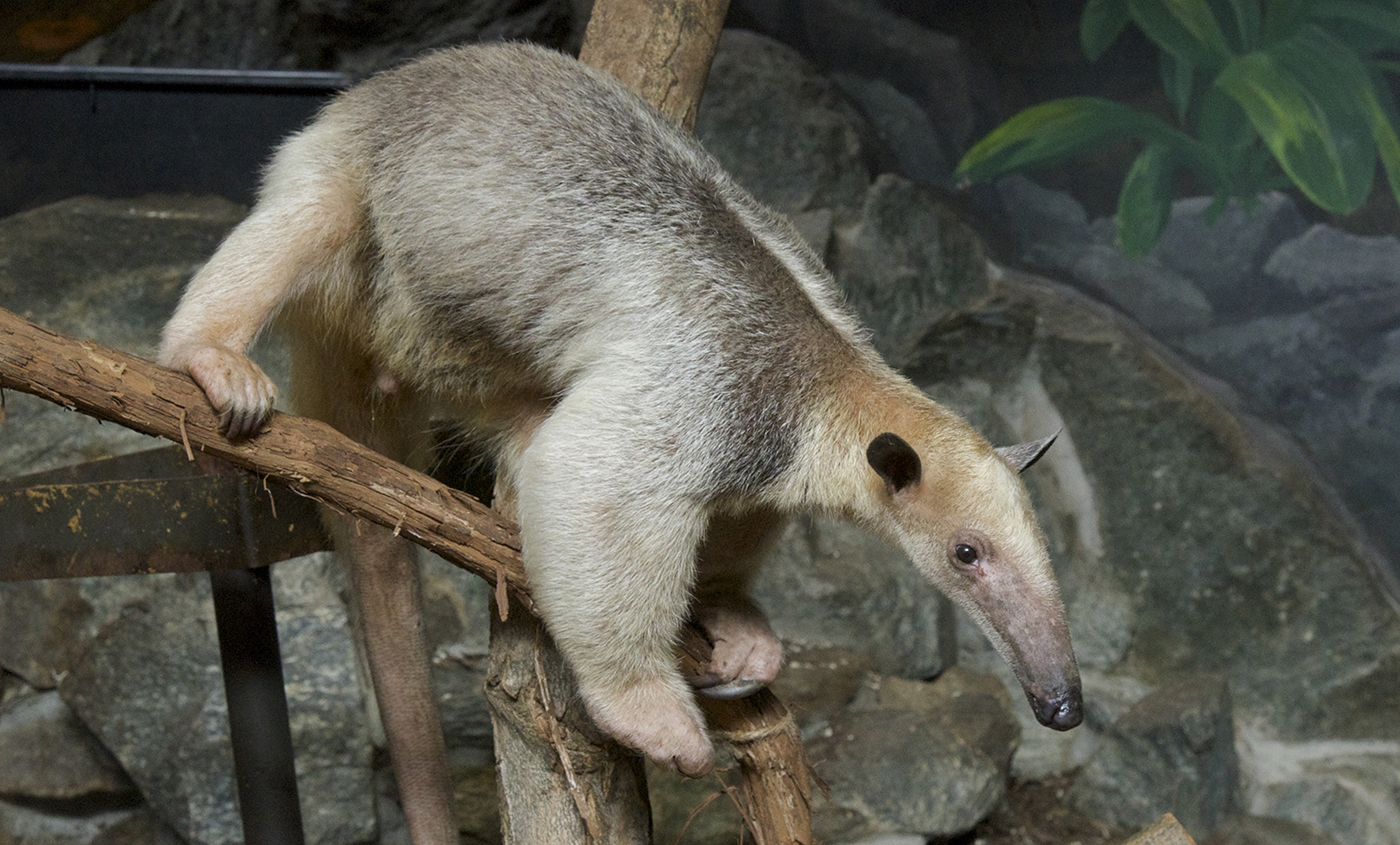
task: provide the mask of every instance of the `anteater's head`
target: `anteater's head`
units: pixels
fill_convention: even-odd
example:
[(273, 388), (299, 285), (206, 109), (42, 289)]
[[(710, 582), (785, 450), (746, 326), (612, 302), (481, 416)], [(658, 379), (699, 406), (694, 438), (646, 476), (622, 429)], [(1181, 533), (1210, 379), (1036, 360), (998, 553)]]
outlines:
[(995, 449), (959, 417), (935, 406), (928, 414), (904, 423), (904, 431), (880, 433), (867, 443), (866, 456), (870, 469), (868, 493), (875, 506), (875, 527), (899, 545), (934, 584), (974, 618), (1013, 669), (1040, 723), (1058, 730), (1068, 730), (1082, 723), (1081, 684), (1063, 608), (1046, 547), (1020, 474), (1042, 456), (1054, 438), (1002, 449)]

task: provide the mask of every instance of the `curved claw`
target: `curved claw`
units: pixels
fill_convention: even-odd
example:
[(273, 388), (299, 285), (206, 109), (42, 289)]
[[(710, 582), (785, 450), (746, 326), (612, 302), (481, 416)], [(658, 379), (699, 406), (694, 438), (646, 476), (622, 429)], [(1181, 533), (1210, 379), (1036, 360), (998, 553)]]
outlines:
[(726, 700), (748, 697), (762, 689), (766, 688), (767, 684), (761, 681), (740, 678), (721, 683), (714, 675), (707, 675), (692, 679), (692, 685), (698, 693), (710, 698)]

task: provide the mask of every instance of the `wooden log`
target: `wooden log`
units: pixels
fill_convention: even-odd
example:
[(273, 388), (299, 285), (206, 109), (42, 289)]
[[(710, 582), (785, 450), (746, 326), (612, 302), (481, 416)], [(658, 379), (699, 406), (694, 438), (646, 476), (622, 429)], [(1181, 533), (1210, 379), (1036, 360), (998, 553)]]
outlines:
[(580, 52), (581, 61), (605, 69), (679, 126), (692, 129), (730, 0), (596, 0)]
[(0, 387), (26, 392), (92, 416), (182, 444), (192, 461), (196, 450), (264, 476), (275, 478), (296, 492), (350, 514), (387, 527), (497, 585), (501, 602), (510, 592), (530, 608), (529, 585), (521, 563), (518, 528), (470, 496), (371, 451), (318, 421), (276, 412), (254, 439), (232, 443), (220, 433), (217, 418), (201, 390), (189, 377), (124, 352), (50, 331), (0, 308)]

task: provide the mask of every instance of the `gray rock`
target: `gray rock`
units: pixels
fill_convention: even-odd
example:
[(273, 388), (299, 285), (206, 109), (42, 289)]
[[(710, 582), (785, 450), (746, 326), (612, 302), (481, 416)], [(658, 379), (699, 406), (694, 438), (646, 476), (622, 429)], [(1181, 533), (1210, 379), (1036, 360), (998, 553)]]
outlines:
[(1005, 794), (1008, 763), (1019, 732), (1006, 707), (1005, 693), (994, 679), (953, 669), (930, 685), (893, 678), (873, 678), (869, 689), (858, 696), (859, 708), (836, 718), (807, 742), (810, 760), (821, 761), (816, 771), (830, 785), (830, 799), (817, 804), (814, 814), (814, 831), (820, 840), (845, 840), (881, 834), (956, 835), (973, 828)]
[(822, 77), (794, 51), (770, 39), (747, 31), (725, 30), (713, 62), (694, 133), (736, 180), (762, 201), (787, 214), (821, 207), (846, 208), (857, 206), (870, 180), (861, 137), (861, 120), (829, 80)]
[(830, 209), (815, 209), (809, 211), (796, 213), (791, 216), (792, 223), (799, 233), (817, 255), (824, 258), (828, 252), (832, 238), (834, 215)]
[[(83, 658), (70, 668), (60, 687), (61, 694), (128, 772), (154, 810), (187, 841), (202, 843), (241, 841), (241, 824), (236, 808), (224, 693), (207, 578), (196, 576), (147, 576), (147, 596), (131, 602), (89, 642)], [(370, 743), (344, 608), (323, 572), (329, 560), (325, 555), (279, 564), (274, 571), (274, 587), (306, 841), (320, 843), (367, 841), (374, 833)]]
[(82, 724), (54, 690), (14, 698), (0, 706), (0, 759), (6, 762), (0, 772), (0, 796), (21, 797), (30, 801), (73, 802), (87, 799), (100, 802), (129, 801), (138, 797), (136, 787), (117, 761)]
[[(673, 771), (648, 764), (646, 775), (653, 822), (653, 843), (673, 843), (682, 842), (695, 845), (731, 845), (739, 840), (745, 824), (734, 802), (720, 791), (719, 783), (713, 777), (698, 779), (684, 777)], [(735, 765), (725, 751), (717, 746), (719, 771)], [(733, 783), (732, 773), (725, 780)]]
[(1356, 378), (1354, 359), (1348, 355), (1342, 337), (1316, 313), (1310, 312), (1260, 317), (1241, 324), (1212, 328), (1184, 338), (1180, 345), (1213, 373), (1231, 383), (1240, 385), (1266, 408), (1276, 409), (1286, 418), (1296, 418), (1296, 410), (1317, 393), (1335, 397), (1338, 387)]
[(1157, 690), (1135, 704), (1116, 721), (1067, 794), (1067, 801), (1075, 808), (1118, 827), (1141, 828), (1170, 811), (1194, 837), (1205, 836), (1241, 809), (1239, 767), (1234, 745), (1233, 719), (1228, 687), (1223, 675), (1196, 676)]
[(847, 523), (827, 519), (802, 517), (793, 519), (784, 532), (777, 548), (765, 561), (754, 582), (753, 595), (767, 613), (776, 633), (785, 641), (804, 646), (838, 646), (869, 657), (881, 672), (915, 678), (930, 678), (952, 664), (955, 651), (952, 605), (916, 571), (912, 563), (900, 552)]
[[(6, 308), (52, 329), (94, 340), (148, 357), (158, 344), (160, 326), (173, 310), (182, 287), (244, 213), (242, 207), (218, 198), (149, 196), (131, 200), (105, 200), (80, 196), (0, 220), (0, 300)], [(155, 446), (157, 441), (119, 426), (104, 424), (35, 397), (9, 392), (6, 398), (6, 436), (0, 439), (0, 474), (19, 475)]]
[(958, 38), (928, 29), (887, 9), (875, 0), (803, 0), (800, 13), (802, 25), (800, 48), (808, 55), (819, 56), (824, 69), (872, 79), (887, 79), (920, 106), (948, 143), (947, 158), (954, 161), (995, 124), (998, 111), (996, 90), (992, 74)]
[(804, 730), (823, 724), (843, 711), (855, 697), (866, 675), (877, 670), (876, 659), (867, 652), (840, 646), (815, 646), (791, 642), (785, 644), (782, 670), (771, 688), (795, 716)]
[(1354, 235), (1317, 223), (1299, 236), (1280, 245), (1269, 257), (1263, 268), (1264, 272), (1291, 291), (1310, 301), (1320, 301), (1336, 295), (1400, 286), (1400, 239), (1392, 235), (1370, 237)]
[(1282, 818), (1246, 815), (1229, 820), (1211, 836), (1201, 840), (1201, 845), (1342, 845), (1337, 840), (1311, 825)]
[[(164, 831), (157, 835), (153, 827), (141, 828), (146, 815), (143, 811), (126, 808), (104, 810), (82, 815), (62, 815), (31, 806), (0, 801), (0, 842), (12, 845), (136, 845), (183, 845), (178, 838)], [(126, 837), (137, 831), (148, 834), (148, 838), (134, 840)]]
[(150, 601), (129, 606), (123, 616), (96, 637), (86, 659), (74, 666), (59, 688), (65, 700), (120, 761), (159, 816), (188, 841), (216, 845), (241, 841), (241, 824), (236, 808), (227, 716), (207, 577), (199, 575), (154, 577)]
[(888, 149), (900, 174), (920, 184), (952, 189), (954, 165), (945, 151), (951, 147), (941, 140), (938, 130), (919, 104), (883, 79), (869, 79), (848, 74), (833, 74), (832, 78), (862, 113), (879, 139)]
[(1023, 259), (1033, 264), (1059, 269), (1069, 268), (1075, 256), (1092, 240), (1086, 211), (1075, 198), (1066, 193), (1045, 188), (1020, 174), (1012, 174), (996, 181), (995, 189), (1010, 232), (1015, 237)]
[(922, 188), (901, 177), (887, 174), (878, 177), (866, 196), (858, 217), (851, 223), (837, 227), (829, 264), (849, 301), (873, 335), (877, 349), (896, 367), (908, 362), (919, 340), (929, 328), (968, 302), (987, 293), (985, 256), (978, 238)]
[(1261, 267), (1279, 245), (1303, 233), (1308, 226), (1290, 197), (1276, 191), (1261, 195), (1255, 208), (1247, 209), (1236, 200), (1231, 200), (1212, 223), (1207, 217), (1214, 198), (1198, 196), (1173, 202), (1171, 216), (1150, 256), (1191, 279), (1211, 303), (1214, 309), (1224, 315), (1261, 314), (1277, 309), (1281, 291), (1278, 284), (1262, 274)]
[(1204, 329), (1212, 323), (1213, 313), (1210, 303), (1190, 279), (1150, 258), (1134, 259), (1125, 256), (1117, 247), (1086, 243), (1067, 259), (1066, 268), (1079, 285), (1099, 294), (1129, 315), (1150, 331), (1167, 337)]
[(1336, 740), (1289, 742), (1266, 736), (1261, 729), (1242, 729), (1240, 747), (1249, 783), (1248, 804), (1253, 814), (1281, 817), (1322, 831), (1341, 843), (1366, 843), (1370, 845), (1394, 845), (1400, 841), (1400, 742), (1372, 740)]
[(273, 567), (273, 588), (298, 785), (306, 842), (321, 845), (369, 841), (375, 835), (375, 816), (373, 810), (372, 749), (365, 717), (365, 707), (346, 609), (339, 596), (339, 567), (330, 554), (321, 554), (283, 562)]

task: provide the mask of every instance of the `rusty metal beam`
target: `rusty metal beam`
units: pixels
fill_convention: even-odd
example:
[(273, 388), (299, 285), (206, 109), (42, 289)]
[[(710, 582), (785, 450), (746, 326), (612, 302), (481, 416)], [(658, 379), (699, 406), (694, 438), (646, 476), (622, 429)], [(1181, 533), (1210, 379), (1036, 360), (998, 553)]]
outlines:
[(330, 548), (313, 502), (245, 472), (205, 474), (198, 463), (188, 461), (179, 447), (169, 447), (0, 482), (0, 581), (173, 572), (215, 571), (251, 568)]

